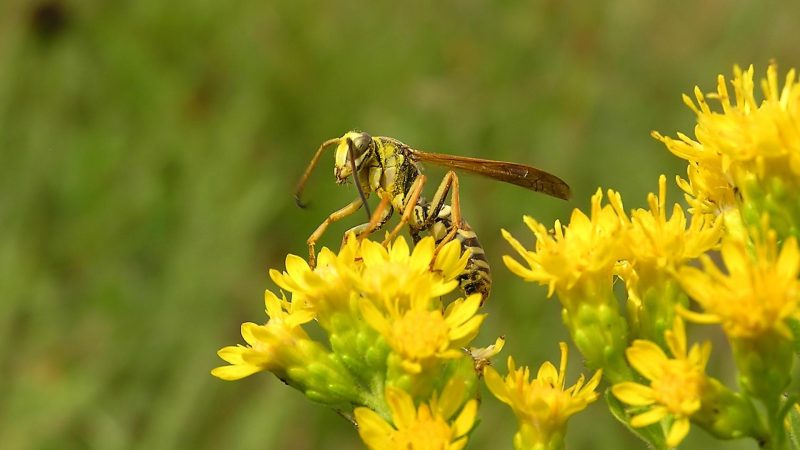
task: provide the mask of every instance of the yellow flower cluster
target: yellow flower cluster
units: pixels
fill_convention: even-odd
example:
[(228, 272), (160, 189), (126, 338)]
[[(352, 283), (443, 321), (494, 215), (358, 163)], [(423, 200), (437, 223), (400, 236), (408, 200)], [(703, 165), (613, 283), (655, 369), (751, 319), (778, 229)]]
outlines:
[[(592, 197), (589, 217), (576, 209), (567, 225), (556, 222), (552, 230), (528, 216), (523, 219), (537, 239), (533, 251), (525, 248), (507, 232), (503, 234), (522, 260), (505, 257), (507, 268), (524, 279), (548, 286), (548, 297), (556, 293), (562, 305), (564, 323), (590, 367), (602, 368), (615, 396), (630, 406), (628, 420), (633, 427), (643, 427), (642, 436), (656, 447), (679, 445), (693, 421), (720, 438), (750, 436), (777, 449), (785, 439), (783, 420), (795, 398), (783, 395), (791, 380), (793, 347), (798, 340), (800, 296), (800, 253), (797, 242), (800, 229), (800, 91), (792, 69), (780, 87), (776, 66), (770, 66), (762, 83), (763, 101), (754, 95), (753, 69), (734, 71), (732, 98), (725, 79), (720, 75), (715, 93), (706, 95), (697, 88), (693, 99), (683, 97), (698, 118), (694, 139), (679, 133), (677, 140), (653, 133), (672, 153), (686, 160), (688, 179), (677, 178), (690, 206), (689, 217), (680, 205), (666, 202), (666, 176), (659, 177), (658, 192), (647, 197), (649, 208), (625, 212), (619, 193), (608, 190), (609, 205), (602, 205), (601, 190)], [(703, 373), (710, 351), (708, 344), (687, 349), (682, 317), (703, 324), (720, 324), (730, 341), (738, 369), (741, 392), (735, 392)], [(626, 311), (620, 311), (616, 278), (626, 285)], [(720, 102), (719, 113), (708, 106), (711, 99)], [(642, 384), (629, 368), (635, 369), (649, 384)], [(694, 313), (689, 302), (693, 299), (703, 311)], [(763, 411), (753, 407), (754, 400), (762, 403)], [(648, 427), (660, 421), (661, 429)]]
[(795, 339), (786, 319), (800, 319), (800, 252), (795, 238), (791, 237), (784, 241), (779, 254), (775, 231), (768, 231), (764, 239), (757, 239), (749, 249), (747, 243), (732, 239), (724, 241), (720, 253), (727, 272), (722, 272), (707, 254), (702, 257), (703, 268), (687, 267), (682, 268), (679, 275), (682, 285), (689, 295), (702, 306), (705, 313), (692, 313), (684, 310), (684, 315), (695, 321), (703, 323), (721, 323), (727, 335), (737, 338), (758, 338), (774, 331), (787, 340)]
[[(749, 226), (757, 225), (764, 213), (771, 217), (771, 225), (782, 235), (796, 233), (800, 209), (794, 196), (800, 186), (800, 91), (794, 68), (787, 73), (783, 86), (779, 84), (777, 67), (771, 64), (767, 70), (767, 77), (760, 82), (763, 99), (758, 101), (755, 94), (754, 71), (752, 66), (745, 71), (734, 68), (733, 95), (731, 99), (725, 76), (719, 75), (716, 92), (706, 95), (697, 87), (694, 92), (695, 100), (685, 94), (684, 101), (698, 116), (694, 139), (679, 133), (677, 139), (666, 137), (654, 131), (653, 135), (664, 143), (673, 154), (688, 161), (687, 178), (679, 183), (692, 207), (699, 211), (709, 212), (726, 217), (730, 227), (739, 227), (738, 222), (742, 220)], [(708, 100), (716, 101), (723, 111), (717, 112), (709, 105)], [(731, 231), (740, 235), (743, 230), (736, 229)]]
[(590, 217), (577, 209), (573, 211), (569, 224), (563, 227), (558, 220), (551, 234), (545, 226), (529, 216), (524, 216), (524, 221), (537, 238), (535, 251), (526, 250), (521, 244), (506, 231), (502, 230), (503, 235), (525, 261), (527, 268), (507, 255), (503, 260), (511, 271), (526, 280), (539, 282), (548, 286), (548, 297), (557, 291), (562, 298), (571, 298), (573, 289), (581, 289), (589, 291), (606, 287), (611, 278), (619, 253), (619, 231), (621, 224), (614, 209), (609, 205), (602, 205), (602, 193), (599, 189), (592, 198)]
[(248, 376), (260, 371), (267, 370), (283, 375), (283, 368), (293, 365), (290, 361), (295, 355), (286, 349), (300, 347), (299, 343), (310, 341), (308, 336), (300, 325), (314, 319), (308, 311), (301, 311), (294, 313), (284, 310), (285, 300), (278, 299), (274, 293), (266, 290), (265, 295), (266, 312), (270, 319), (264, 326), (248, 322), (241, 325), (241, 334), (248, 346), (229, 346), (222, 349), (218, 353), (220, 357), (232, 365), (219, 367), (211, 371), (212, 375), (225, 380), (237, 380)]
[[(458, 287), (457, 276), (463, 273), (469, 253), (462, 253), (460, 241), (451, 241), (437, 250), (432, 238), (423, 239), (412, 250), (401, 237), (386, 247), (373, 241), (351, 238), (337, 255), (326, 248), (320, 252), (317, 265), (313, 270), (305, 260), (293, 255), (287, 257), (284, 271), (270, 270), (270, 276), (279, 287), (292, 296), (280, 298), (270, 291), (265, 292), (266, 310), (269, 320), (263, 325), (248, 323), (242, 324), (242, 335), (247, 345), (224, 347), (218, 355), (230, 364), (212, 370), (213, 375), (226, 380), (236, 380), (261, 371), (269, 371), (313, 400), (332, 405), (343, 411), (353, 410), (362, 437), (371, 448), (462, 448), (474, 423), (477, 403), (474, 399), (478, 377), (473, 356), (465, 350), (477, 334), (486, 315), (477, 313), (482, 299), (479, 294), (442, 303), (442, 298)], [(303, 328), (313, 320), (327, 334), (327, 341), (316, 341)], [(476, 352), (488, 358), (497, 352), (488, 349)], [(439, 442), (440, 446), (426, 447), (422, 442)]]

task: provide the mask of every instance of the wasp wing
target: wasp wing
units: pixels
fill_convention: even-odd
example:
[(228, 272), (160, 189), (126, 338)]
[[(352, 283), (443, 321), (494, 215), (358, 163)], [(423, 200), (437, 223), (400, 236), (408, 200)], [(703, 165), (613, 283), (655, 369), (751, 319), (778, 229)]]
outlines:
[(568, 200), (571, 196), (571, 190), (567, 183), (554, 175), (536, 168), (522, 164), (443, 154), (425, 152), (413, 149), (409, 149), (413, 159), (477, 174), (512, 184), (561, 199)]

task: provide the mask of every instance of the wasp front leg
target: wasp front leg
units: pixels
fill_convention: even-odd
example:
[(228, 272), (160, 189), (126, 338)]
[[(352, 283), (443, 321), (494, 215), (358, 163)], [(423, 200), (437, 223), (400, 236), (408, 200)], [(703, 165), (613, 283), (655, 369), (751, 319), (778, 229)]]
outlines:
[(381, 229), (393, 214), (393, 209), (389, 196), (382, 196), (381, 202), (371, 217), (369, 222), (358, 225), (350, 229), (343, 235), (342, 246), (343, 248), (346, 244), (351, 233), (360, 241), (375, 231)]
[(307, 240), (309, 252), (309, 264), (313, 269), (316, 265), (315, 246), (316, 242), (320, 239), (330, 224), (355, 213), (357, 211), (362, 207), (363, 203), (362, 198), (358, 198), (344, 207), (330, 214), (318, 227)]

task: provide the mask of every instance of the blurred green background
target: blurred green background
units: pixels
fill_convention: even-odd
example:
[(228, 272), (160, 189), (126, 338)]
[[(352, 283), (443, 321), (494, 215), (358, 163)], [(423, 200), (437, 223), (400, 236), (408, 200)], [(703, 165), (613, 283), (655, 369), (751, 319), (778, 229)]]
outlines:
[[(648, 135), (651, 130), (692, 132), (693, 116), (679, 98), (696, 84), (711, 91), (717, 73), (730, 74), (733, 64), (756, 64), (759, 75), (773, 57), (783, 71), (798, 64), (798, 2), (707, 1), (645, 2), (474, 1), (387, 3), (284, 1), (173, 1), (5, 0), (0, 7), (0, 449), (120, 449), (135, 448), (334, 449), (359, 447), (356, 432), (340, 417), (262, 373), (234, 384), (213, 379), (207, 371), (220, 364), (216, 349), (240, 342), (239, 323), (264, 320), (262, 290), (275, 287), (266, 274), (267, 267), (281, 268), (286, 253), (305, 255), (305, 240), (326, 214), (353, 199), (355, 190), (334, 186), (329, 156), (307, 186), (312, 208), (300, 211), (292, 201), (292, 188), (319, 143), (353, 128), (393, 137), (422, 149), (528, 163), (560, 175), (574, 187), (575, 199), (568, 203), (479, 178), (462, 177), (463, 212), (480, 237), (495, 271), (495, 292), (485, 308), (491, 314), (477, 343), (487, 344), (503, 333), (519, 363), (535, 365), (558, 356), (557, 341), (565, 338), (556, 301), (545, 301), (545, 291), (509, 275), (500, 258), (511, 250), (498, 233), (502, 226), (531, 243), (520, 218), (526, 212), (548, 223), (586, 206), (597, 186), (619, 188), (628, 208), (642, 206), (661, 172), (671, 177), (684, 171), (679, 161)], [(566, 441), (571, 449), (644, 447), (611, 419), (601, 403), (573, 419)], [(515, 424), (512, 413), (485, 396), (482, 419), (469, 448), (509, 448)], [(361, 215), (332, 227), (321, 243), (338, 247), (342, 231), (364, 219)], [(714, 441), (694, 428), (683, 448), (708, 448)], [(720, 344), (712, 373), (725, 374), (725, 345)], [(569, 383), (581, 372), (580, 356), (572, 354)], [(442, 172), (431, 167), (428, 173), (434, 181)], [(751, 441), (730, 448), (757, 448)], [(671, 201), (680, 198), (670, 184)]]

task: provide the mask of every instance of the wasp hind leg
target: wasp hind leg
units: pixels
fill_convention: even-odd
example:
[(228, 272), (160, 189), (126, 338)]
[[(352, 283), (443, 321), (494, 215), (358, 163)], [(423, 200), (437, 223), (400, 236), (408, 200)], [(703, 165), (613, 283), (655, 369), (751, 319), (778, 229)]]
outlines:
[(324, 233), (330, 224), (340, 220), (351, 215), (357, 211), (362, 207), (363, 203), (362, 198), (357, 198), (346, 206), (330, 214), (318, 227), (307, 240), (309, 252), (309, 264), (313, 269), (316, 264), (315, 245)]
[(460, 193), (458, 175), (452, 171), (448, 171), (439, 186), (431, 201), (430, 208), (427, 216), (421, 227), (427, 229), (431, 229), (436, 221), (443, 219), (439, 217), (445, 207), (445, 201), (448, 194), (452, 195), (449, 213), (450, 228), (444, 236), (440, 238), (434, 236), (437, 242), (436, 255), (440, 251), (442, 247), (453, 239), (459, 230), (465, 226), (461, 215), (460, 204)]

